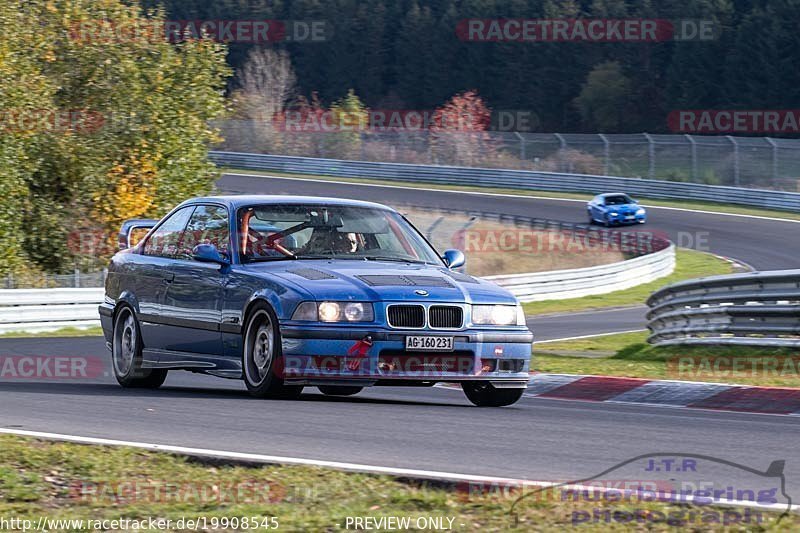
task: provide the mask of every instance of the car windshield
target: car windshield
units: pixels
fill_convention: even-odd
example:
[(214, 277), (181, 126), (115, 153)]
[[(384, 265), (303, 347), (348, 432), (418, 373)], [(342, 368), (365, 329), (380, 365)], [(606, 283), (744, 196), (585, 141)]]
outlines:
[(267, 204), (247, 207), (239, 211), (239, 233), (242, 262), (267, 261), (285, 259), (312, 259), (327, 258), (428, 263), (444, 265), (438, 255), (410, 223), (397, 213), (384, 209), (357, 206), (314, 204)]
[(631, 198), (626, 195), (616, 195), (610, 196), (605, 197), (605, 205), (622, 205), (632, 203)]

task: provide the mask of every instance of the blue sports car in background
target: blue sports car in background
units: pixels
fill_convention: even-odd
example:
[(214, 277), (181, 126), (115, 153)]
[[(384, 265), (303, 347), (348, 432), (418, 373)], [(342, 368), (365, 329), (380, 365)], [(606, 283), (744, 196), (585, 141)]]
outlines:
[(441, 258), (419, 232), (399, 213), (379, 204), (337, 199), (272, 196), (199, 197), (182, 203), (160, 221), (136, 221), (123, 225), (120, 242), (127, 246), (132, 228), (151, 227), (141, 242), (116, 254), (111, 261), (100, 315), (105, 338), (111, 350), (114, 375), (123, 387), (159, 388), (170, 370), (186, 370), (242, 380), (252, 395), (259, 397), (297, 397), (307, 384), (331, 395), (351, 395), (370, 385), (430, 386), (438, 382), (459, 383), (470, 401), (479, 406), (504, 406), (518, 401), (528, 383), (532, 338), (520, 305), (512, 294), (489, 282), (452, 270), (465, 263), (462, 252), (448, 249)]
[(587, 205), (588, 219), (590, 224), (599, 223), (607, 226), (638, 223), (642, 224), (646, 222), (646, 210), (638, 204), (638, 202), (626, 194), (620, 193), (608, 193), (595, 196)]

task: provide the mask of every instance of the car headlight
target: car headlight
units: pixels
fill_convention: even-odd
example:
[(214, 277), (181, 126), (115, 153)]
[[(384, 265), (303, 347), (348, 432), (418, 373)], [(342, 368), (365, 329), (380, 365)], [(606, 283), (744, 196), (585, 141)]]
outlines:
[(307, 321), (336, 322), (370, 322), (374, 320), (374, 311), (371, 303), (359, 302), (346, 302), (324, 301), (322, 302), (302, 302), (296, 309), (292, 316), (292, 320)]
[(646, 211), (645, 210), (644, 208), (640, 208), (636, 210), (636, 215), (644, 215)]
[(521, 305), (472, 305), (472, 323), (478, 325), (525, 325), (525, 318)]
[(619, 215), (618, 214), (617, 212), (609, 212), (609, 216), (615, 217)]

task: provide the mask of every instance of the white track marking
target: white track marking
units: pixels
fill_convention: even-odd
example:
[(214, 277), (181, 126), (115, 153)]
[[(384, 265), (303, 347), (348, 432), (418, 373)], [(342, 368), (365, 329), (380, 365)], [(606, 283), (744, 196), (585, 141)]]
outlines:
[(586, 335), (563, 338), (538, 341), (534, 340), (534, 348), (536, 344), (552, 343), (556, 342), (576, 340), (597, 337), (620, 334), (640, 332), (647, 331), (647, 329), (635, 329), (633, 330), (619, 331)]
[[(598, 490), (602, 493), (613, 491), (618, 494), (618, 489), (588, 485), (572, 484), (544, 481), (536, 481), (414, 469), (410, 469), (308, 459), (205, 449), (91, 437), (4, 428), (0, 428), (0, 434), (5, 434), (85, 444), (121, 447), (130, 447), (154, 451), (201, 457), (209, 457), (258, 463), (316, 466), (346, 471), (415, 478), (502, 485), (523, 488), (541, 488), (556, 487), (565, 490)], [(720, 500), (714, 503), (720, 505), (753, 507), (767, 510), (780, 511), (786, 510), (786, 505), (774, 504), (762, 504), (748, 501)], [(800, 506), (792, 506), (793, 511), (800, 510)], [(692, 502), (694, 497), (688, 496), (687, 501)]]
[[(458, 190), (385, 184), (367, 183), (361, 183), (357, 181), (347, 181), (294, 177), (275, 175), (252, 174), (233, 172), (223, 172), (223, 175), (250, 177), (283, 179), (292, 180), (370, 187), (388, 188), (434, 192), (511, 198), (548, 200), (586, 204), (587, 200), (542, 196), (474, 191), (464, 191)], [(730, 213), (715, 211), (641, 204), (642, 206), (650, 209), (697, 213), (731, 217), (737, 217), (782, 222), (796, 223), (800, 224), (800, 220), (744, 214)]]

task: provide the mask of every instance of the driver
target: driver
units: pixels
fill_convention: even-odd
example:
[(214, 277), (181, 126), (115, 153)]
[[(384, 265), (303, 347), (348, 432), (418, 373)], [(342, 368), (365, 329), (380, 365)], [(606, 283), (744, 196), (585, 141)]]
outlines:
[(334, 228), (315, 228), (307, 243), (298, 251), (301, 255), (350, 254), (355, 253), (363, 249), (363, 245), (361, 241), (360, 236), (355, 233), (345, 233), (339, 232)]

